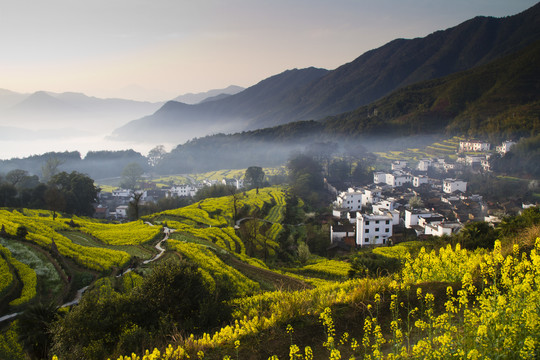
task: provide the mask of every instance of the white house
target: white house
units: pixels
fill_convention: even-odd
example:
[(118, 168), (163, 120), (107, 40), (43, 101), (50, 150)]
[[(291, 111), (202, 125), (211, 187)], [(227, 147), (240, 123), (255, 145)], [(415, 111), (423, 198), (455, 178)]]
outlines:
[(450, 235), (457, 232), (461, 229), (461, 224), (458, 222), (443, 222), (435, 224), (427, 224), (425, 228), (425, 235), (441, 236), (446, 235)]
[(387, 177), (387, 184), (393, 187), (398, 187), (412, 182), (413, 177), (409, 174), (404, 172), (399, 171), (395, 171)]
[(406, 210), (405, 211), (405, 227), (407, 228), (411, 228), (419, 224), (419, 219), (439, 215), (439, 214), (434, 213), (426, 209), (414, 209), (410, 210), (408, 209)]
[(509, 150), (510, 152), (511, 147), (516, 144), (514, 141), (506, 140), (508, 141), (505, 141), (500, 145), (496, 147), (496, 151), (502, 155), (505, 155)]
[(388, 215), (392, 217), (392, 225), (399, 225), (400, 223), (400, 214), (399, 210), (396, 209), (392, 210), (382, 209), (378, 209), (373, 211), (373, 213), (379, 215)]
[(432, 165), (432, 160), (430, 159), (421, 159), (418, 164), (417, 169), (420, 171), (428, 171), (430, 166)]
[(378, 184), (380, 183), (384, 183), (393, 187), (398, 187), (408, 183), (412, 182), (412, 175), (399, 170), (391, 173), (378, 172), (374, 173), (374, 183)]
[(349, 209), (351, 211), (358, 211), (362, 209), (362, 203), (363, 193), (362, 191), (358, 191), (350, 187), (347, 192), (341, 192), (338, 196), (335, 203), (337, 207)]
[(375, 184), (384, 183), (386, 184), (386, 177), (387, 173), (383, 172), (375, 172), (373, 173), (374, 179), (373, 181)]
[(456, 168), (456, 164), (452, 163), (446, 163), (446, 161), (443, 165), (443, 169), (446, 173), (447, 172)]
[[(351, 224), (349, 223), (347, 224), (339, 225), (335, 225), (331, 226), (331, 243), (333, 243), (339, 241), (345, 241), (349, 238), (354, 238), (356, 234), (355, 224)], [(352, 239), (350, 240), (353, 241)]]
[(394, 210), (396, 206), (396, 202), (394, 198), (389, 198), (387, 199), (383, 199), (378, 201), (377, 203), (373, 204), (373, 212), (376, 213), (382, 212), (384, 210)]
[(443, 180), (443, 192), (448, 193), (453, 193), (457, 191), (466, 192), (467, 183), (468, 182), (455, 179), (448, 178)]
[(491, 146), (491, 144), (483, 141), (477, 140), (471, 140), (469, 141), (460, 141), (459, 147), (459, 151), (462, 152), (480, 152), (489, 151)]
[(238, 189), (243, 188), (244, 184), (244, 180), (241, 178), (237, 179), (233, 178), (225, 178), (223, 179), (222, 180), (222, 184), (225, 185), (232, 185), (236, 187)]
[(374, 188), (366, 188), (363, 190), (362, 205), (365, 206), (378, 202), (381, 197), (382, 193), (380, 189)]
[(397, 170), (402, 170), (407, 167), (407, 161), (401, 160), (396, 160), (398, 161), (393, 161), (391, 165), (391, 169), (394, 171)]
[(485, 156), (473, 155), (467, 155), (465, 158), (465, 164), (469, 166), (473, 166), (477, 164), (480, 164), (482, 160), (483, 160), (487, 158)]
[(118, 206), (115, 211), (117, 219), (118, 218), (127, 218), (128, 206), (126, 205), (120, 205), (122, 206)]
[(392, 226), (393, 219), (391, 215), (387, 214), (383, 215), (377, 214), (358, 214), (357, 217), (356, 227), (357, 231), (356, 236), (356, 243), (358, 246), (375, 245), (379, 245), (386, 244), (392, 235)]
[(180, 185), (176, 185), (172, 187), (169, 191), (167, 196), (188, 197), (194, 197), (198, 189), (194, 186), (186, 184), (182, 184)]
[(419, 187), (420, 185), (429, 183), (429, 179), (427, 176), (423, 175), (413, 176), (413, 186), (415, 187)]
[(112, 190), (112, 196), (119, 199), (129, 199), (132, 197), (133, 191), (129, 189), (114, 189), (116, 190)]

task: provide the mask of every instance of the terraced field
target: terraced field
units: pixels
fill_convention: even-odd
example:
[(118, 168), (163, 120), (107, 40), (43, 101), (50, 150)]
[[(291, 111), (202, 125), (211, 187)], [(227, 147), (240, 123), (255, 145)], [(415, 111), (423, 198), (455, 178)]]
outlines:
[(425, 158), (437, 157), (454, 159), (457, 158), (456, 152), (459, 146), (460, 141), (465, 139), (462, 137), (454, 137), (452, 138), (436, 142), (421, 149), (417, 148), (411, 148), (401, 151), (377, 152), (375, 153), (379, 158), (388, 162), (399, 160), (406, 160), (414, 167), (420, 159)]

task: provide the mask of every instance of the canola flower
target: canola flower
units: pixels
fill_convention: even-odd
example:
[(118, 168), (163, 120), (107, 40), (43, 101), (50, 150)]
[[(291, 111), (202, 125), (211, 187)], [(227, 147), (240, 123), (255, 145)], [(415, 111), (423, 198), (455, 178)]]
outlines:
[[(349, 303), (359, 299), (350, 295), (361, 283), (348, 281), (347, 295), (343, 294), (337, 302), (330, 302), (318, 313), (327, 334), (324, 344), (328, 352), (324, 357), (331, 359), (353, 358), (360, 359), (529, 359), (538, 357), (540, 342), (540, 248), (540, 237), (529, 254), (520, 253), (518, 248), (505, 257), (501, 254), (500, 242), (496, 243), (493, 251), (481, 254), (477, 252), (466, 252), (458, 247), (454, 249), (447, 248), (440, 254), (423, 253), (420, 257), (423, 261), (409, 260), (409, 266), (391, 286), (389, 281), (372, 288), (372, 301), (379, 311), (389, 311), (392, 317), (389, 325), (391, 336), (385, 336), (376, 316), (366, 316), (360, 342), (344, 334), (340, 336), (335, 332), (330, 307), (333, 303)], [(207, 336), (205, 344), (192, 337), (193, 343), (198, 342), (199, 348), (209, 348), (234, 341), (245, 335), (252, 335), (267, 328), (264, 324), (272, 326), (317, 308), (316, 303), (310, 303), (305, 312), (286, 312), (284, 308), (274, 307), (278, 302), (270, 301), (269, 296), (284, 296), (268, 294), (239, 300), (241, 312), (251, 315), (236, 323), (238, 331), (231, 331), (223, 342)], [(428, 274), (433, 274), (436, 282), (449, 274), (438, 275), (433, 272), (434, 268), (452, 267), (458, 271), (460, 276), (458, 290), (447, 286), (445, 298), (437, 299), (433, 294), (418, 287), (415, 295), (421, 307), (402, 311), (397, 310), (406, 308), (405, 299), (400, 299), (398, 293), (391, 295), (387, 310), (382, 308), (383, 304), (379, 290), (407, 289), (408, 283), (429, 282)], [(308, 358), (308, 349), (303, 355), (297, 345), (291, 344), (288, 358)], [(267, 311), (274, 311), (272, 317), (263, 319), (268, 322), (251, 322)], [(290, 307), (300, 310), (292, 292), (286, 301), (293, 301)], [(457, 257), (463, 259), (465, 263), (473, 266), (466, 270), (456, 262)], [(444, 303), (444, 310), (438, 313), (434, 306), (437, 301)], [(301, 293), (303, 298), (309, 297), (309, 291), (320, 292), (320, 288)], [(322, 356), (314, 353), (309, 347), (309, 359)], [(405, 324), (414, 323), (412, 336)], [(474, 278), (484, 280), (479, 288)], [(400, 318), (401, 313), (410, 316), (409, 320)], [(445, 281), (453, 282), (457, 275), (453, 275)], [(337, 291), (342, 284), (337, 284), (333, 291)]]
[(22, 225), (26, 227), (28, 231), (26, 239), (44, 248), (50, 249), (53, 239), (57, 248), (61, 255), (71, 258), (80, 265), (87, 268), (100, 271), (111, 269), (113, 267), (120, 267), (126, 264), (130, 260), (130, 255), (123, 251), (94, 247), (89, 247), (76, 244), (66, 237), (62, 235), (59, 231), (72, 230), (70, 226), (64, 221), (58, 218), (54, 220), (50, 217), (41, 216), (39, 212), (24, 210), (24, 212), (15, 211), (0, 210), (0, 223), (5, 226), (6, 232), (15, 236), (18, 227)]
[(16, 269), (17, 273), (23, 284), (20, 297), (13, 300), (8, 304), (12, 306), (17, 306), (22, 305), (29, 302), (30, 300), (34, 299), (37, 293), (36, 289), (37, 283), (37, 276), (34, 270), (27, 265), (15, 259), (12, 255), (10, 251), (6, 248), (0, 245), (0, 257), (3, 255), (12, 266)]

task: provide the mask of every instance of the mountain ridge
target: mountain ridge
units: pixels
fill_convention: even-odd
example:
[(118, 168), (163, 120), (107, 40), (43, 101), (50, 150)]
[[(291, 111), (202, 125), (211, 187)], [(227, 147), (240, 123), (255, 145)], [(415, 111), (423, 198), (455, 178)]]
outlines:
[[(273, 92), (260, 89), (266, 79), (255, 85), (267, 98), (263, 101), (251, 87), (235, 95), (209, 103), (197, 104), (185, 114), (186, 107), (168, 113), (166, 119), (157, 112), (142, 119), (133, 121), (116, 130), (113, 134), (120, 138), (140, 139), (151, 138), (156, 128), (167, 127), (169, 136), (176, 137), (187, 129), (202, 124), (219, 124), (219, 128), (231, 131), (241, 131), (277, 125), (299, 120), (319, 119), (353, 110), (383, 97), (400, 88), (417, 82), (436, 78), (484, 64), (518, 50), (540, 37), (540, 3), (519, 14), (503, 18), (475, 17), (449, 29), (437, 31), (423, 38), (409, 39), (396, 39), (376, 49), (370, 50), (352, 61), (322, 75), (294, 86), (284, 83)], [(204, 135), (202, 130), (197, 136)], [(213, 128), (207, 134), (217, 130)]]
[(209, 98), (213, 98), (224, 94), (229, 95), (233, 95), (246, 89), (236, 85), (231, 85), (227, 87), (222, 89), (214, 89), (203, 92), (195, 93), (187, 93), (176, 97), (171, 100), (175, 101), (180, 102), (187, 104), (196, 104), (208, 100)]
[(160, 171), (174, 173), (208, 171), (224, 168), (241, 168), (256, 164), (263, 166), (275, 166), (286, 161), (290, 154), (321, 142), (333, 142), (337, 146), (361, 145), (373, 152), (374, 146), (388, 148), (408, 137), (429, 136), (451, 136), (456, 135), (485, 138), (495, 142), (503, 140), (534, 136), (540, 133), (540, 69), (540, 40), (517, 52), (478, 67), (437, 79), (429, 80), (404, 87), (377, 101), (348, 112), (316, 121), (299, 121), (268, 128), (230, 134), (219, 134), (191, 140), (176, 147), (160, 165)]

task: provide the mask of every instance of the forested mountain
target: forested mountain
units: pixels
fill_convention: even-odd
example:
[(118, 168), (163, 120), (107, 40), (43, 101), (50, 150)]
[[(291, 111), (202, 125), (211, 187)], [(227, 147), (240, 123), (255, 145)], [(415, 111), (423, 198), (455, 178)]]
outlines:
[(402, 135), (441, 132), (472, 136), (480, 136), (496, 140), (534, 135), (540, 133), (540, 69), (538, 65), (540, 58), (540, 40), (520, 51), (476, 68), (442, 78), (423, 82), (405, 87), (378, 101), (350, 112), (329, 118), (324, 121), (325, 130), (328, 134), (355, 135), (369, 134)]
[(276, 105), (285, 102), (289, 94), (296, 92), (313, 81), (325, 75), (329, 72), (323, 69), (309, 68), (289, 70), (264, 80), (253, 86), (235, 95), (232, 95), (220, 100), (205, 102), (195, 105), (190, 105), (173, 101), (168, 102), (154, 114), (141, 119), (132, 121), (113, 132), (113, 137), (120, 139), (130, 139), (164, 141), (171, 140), (185, 141), (191, 138), (219, 132), (234, 132), (251, 127), (248, 120), (260, 115), (262, 111), (271, 111)]
[(397, 39), (377, 49), (367, 52), (351, 62), (329, 72), (319, 69), (308, 69), (288, 71), (265, 80), (241, 93), (223, 99), (191, 106), (175, 103), (168, 103), (153, 115), (131, 122), (115, 131), (114, 136), (121, 139), (177, 139), (182, 141), (192, 137), (223, 131), (239, 131), (272, 126), (299, 120), (318, 119), (352, 110), (381, 98), (400, 88), (421, 81), (438, 78), (484, 64), (519, 50), (540, 38), (540, 3), (528, 10), (514, 16), (503, 18), (477, 17), (452, 28), (434, 33), (423, 38), (411, 39)]
[(164, 160), (160, 166), (162, 172), (187, 172), (201, 170), (211, 170), (225, 167), (236, 168), (246, 167), (253, 163), (275, 165), (284, 162), (292, 151), (302, 150), (320, 142), (332, 142), (343, 147), (339, 151), (353, 144), (360, 144), (372, 151), (378, 147), (390, 147), (396, 145), (399, 138), (438, 134), (479, 136), (498, 141), (503, 139), (533, 136), (540, 133), (540, 66), (540, 40), (519, 52), (476, 68), (439, 79), (426, 81), (405, 87), (380, 100), (352, 111), (318, 121), (301, 121), (275, 127), (228, 135), (220, 134), (192, 140), (174, 149)]

